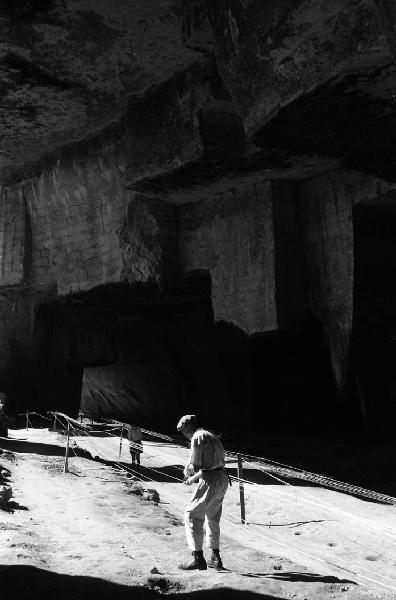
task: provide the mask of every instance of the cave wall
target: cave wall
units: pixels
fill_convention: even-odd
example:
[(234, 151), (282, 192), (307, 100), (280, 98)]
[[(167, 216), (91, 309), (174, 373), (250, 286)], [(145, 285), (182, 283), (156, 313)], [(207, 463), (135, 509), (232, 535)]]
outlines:
[(304, 274), (305, 270), (304, 254), (301, 233), (301, 225), (298, 201), (298, 185), (295, 181), (273, 180), (271, 184), (272, 200), (272, 209), (275, 250), (275, 289), (278, 327), (278, 331), (297, 332), (301, 329), (305, 317), (307, 304), (306, 299), (305, 278)]
[(224, 321), (233, 323), (249, 334), (278, 328), (275, 296), (274, 241), (272, 218), (272, 200), (270, 183), (265, 181), (260, 184), (247, 186), (240, 189), (230, 189), (199, 203), (178, 208), (179, 230), (179, 268), (181, 272), (200, 270), (207, 270), (211, 273), (213, 313), (215, 321)]
[(201, 306), (179, 306), (163, 315), (160, 309), (144, 315), (136, 313), (119, 317), (115, 329), (115, 345), (117, 349), (117, 359), (110, 365), (84, 368), (81, 408), (88, 415), (110, 417), (132, 422), (169, 424), (174, 427), (181, 413), (198, 411), (201, 416), (209, 416), (216, 421), (223, 412), (225, 403), (224, 385), (216, 361), (216, 355), (213, 348), (213, 322), (209, 304)]
[(31, 362), (33, 369), (32, 388), (33, 386), (31, 401), (42, 410), (48, 408), (77, 416), (80, 404), (83, 370), (85, 366), (103, 365), (114, 362), (117, 357), (115, 342), (115, 320), (112, 311), (103, 308), (85, 307), (79, 302), (70, 300), (60, 301), (53, 297), (53, 302), (41, 304), (36, 311), (30, 345), (33, 350)]
[(25, 205), (23, 196), (21, 186), (16, 185), (0, 188), (0, 285), (16, 285), (22, 283), (24, 278), (24, 263), (26, 238)]
[(124, 224), (119, 233), (119, 244), (121, 249), (123, 264), (123, 278), (131, 284), (138, 283), (154, 283), (160, 288), (170, 282), (174, 276), (177, 268), (177, 233), (175, 208), (171, 205), (149, 196), (131, 191), (127, 195), (128, 201), (126, 218)]
[(202, 156), (203, 152), (200, 129), (199, 112), (202, 106), (212, 101), (218, 94), (216, 87), (218, 76), (214, 60), (209, 55), (187, 69), (177, 72), (165, 82), (150, 89), (144, 97), (131, 98), (128, 104), (126, 114), (127, 179), (129, 185), (133, 185), (140, 180), (167, 172)]
[(49, 296), (38, 291), (31, 290), (3, 289), (0, 293), (0, 389), (7, 394), (10, 406), (15, 410), (32, 406), (34, 399), (33, 383), (34, 379), (34, 360), (35, 350), (32, 344), (32, 338), (36, 311), (41, 302), (47, 300)]
[[(3, 289), (12, 286), (15, 300), (5, 303), (0, 325), (3, 358), (0, 364), (0, 378), (11, 395), (20, 397), (22, 388), (29, 402), (35, 402), (39, 395), (34, 390), (41, 389), (41, 383), (32, 382), (32, 370), (26, 366), (26, 376), (19, 378), (18, 371), (26, 356), (30, 359), (24, 364), (30, 364), (33, 345), (32, 334), (37, 306), (73, 294), (85, 292), (99, 287), (127, 282), (131, 284), (154, 284), (161, 287), (171, 278), (175, 268), (176, 240), (174, 208), (157, 200), (127, 191), (125, 177), (124, 145), (120, 142), (115, 145), (100, 147), (86, 157), (77, 154), (74, 159), (69, 155), (55, 164), (51, 164), (38, 176), (20, 183), (2, 187), (0, 193), (0, 242), (1, 254), (0, 283)], [(65, 351), (50, 341), (59, 335), (60, 322), (50, 328), (49, 343), (42, 346), (40, 352), (46, 353), (52, 370), (59, 368), (62, 372), (51, 379), (66, 382)], [(61, 392), (53, 387), (42, 391), (52, 407), (58, 405), (55, 401)], [(8, 305), (19, 307), (17, 321)], [(78, 387), (70, 394), (78, 393)]]
[(173, 0), (166, 0), (160, 3), (104, 0), (98, 3), (92, 0), (64, 1), (43, 0), (31, 2), (5, 0), (0, 5), (3, 39), (0, 55), (0, 69), (4, 94), (0, 102), (6, 131), (0, 151), (1, 177), (18, 181), (37, 173), (37, 161), (41, 164), (40, 171), (48, 163), (48, 154), (58, 156), (62, 148), (73, 142), (86, 139), (103, 129), (123, 119), (129, 98), (133, 95), (143, 97), (146, 91), (171, 78), (176, 71), (182, 72), (201, 59), (201, 55), (183, 44), (180, 33), (180, 11)]
[(166, 325), (159, 319), (142, 319), (130, 317), (124, 317), (117, 322), (117, 335), (118, 358), (113, 364), (100, 367), (89, 367), (84, 369), (81, 408), (84, 413), (135, 422), (166, 419), (177, 412), (177, 407), (183, 404), (182, 398), (183, 392), (179, 375), (173, 363), (171, 354), (167, 351), (166, 336)]
[(123, 163), (117, 160), (113, 153), (103, 155), (67, 165), (60, 165), (42, 173), (40, 177), (30, 180), (23, 185), (23, 192), (27, 204), (31, 230), (32, 242), (31, 270), (28, 276), (33, 285), (56, 285), (59, 295), (63, 295), (85, 290), (98, 285), (121, 280), (122, 262), (118, 234), (124, 220), (126, 200)]
[[(386, 66), (390, 62), (392, 55), (381, 25), (375, 2), (364, 0), (327, 0), (291, 2), (287, 0), (276, 0), (268, 1), (220, 0), (215, 2), (207, 2), (206, 7), (214, 35), (216, 58), (220, 73), (241, 113), (247, 131), (250, 135), (272, 118), (285, 106), (301, 96), (347, 72), (362, 71)], [(198, 0), (196, 4), (198, 9), (202, 3)]]
[(396, 350), (396, 288), (395, 284), (396, 262), (396, 239), (394, 233), (396, 225), (396, 215), (395, 204), (396, 192), (393, 190), (380, 195), (374, 200), (368, 200), (357, 205), (354, 210), (355, 254), (354, 309), (352, 345), (352, 358), (355, 384), (363, 410), (365, 429), (377, 435), (392, 433), (392, 428), (396, 414), (396, 379), (395, 372)]
[(323, 325), (327, 342), (330, 352), (333, 371), (337, 387), (341, 390), (346, 383), (353, 318), (354, 294), (354, 237), (352, 213), (353, 206), (368, 199), (374, 199), (395, 185), (353, 171), (339, 170), (310, 180), (300, 184), (298, 190), (301, 230), (303, 242), (306, 267), (305, 271), (308, 308), (317, 316)]

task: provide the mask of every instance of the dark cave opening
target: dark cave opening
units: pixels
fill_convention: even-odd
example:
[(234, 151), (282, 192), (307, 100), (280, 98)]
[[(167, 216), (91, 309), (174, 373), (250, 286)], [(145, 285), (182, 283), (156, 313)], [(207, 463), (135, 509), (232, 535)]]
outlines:
[(210, 346), (210, 333), (213, 319), (210, 297), (210, 278), (204, 273), (180, 279), (160, 292), (156, 286), (143, 286), (133, 289), (123, 284), (103, 287), (40, 306), (36, 315), (33, 337), (36, 405), (40, 407), (60, 410), (76, 417), (81, 406), (86, 413), (96, 417), (105, 416), (125, 420), (166, 422), (175, 419), (179, 412), (199, 398), (209, 402), (205, 391), (210, 388), (207, 379), (211, 377)]
[(80, 409), (87, 415), (97, 418), (104, 417), (172, 429), (182, 413), (198, 413), (204, 422), (220, 429), (234, 430), (243, 424), (254, 430), (278, 435), (309, 434), (318, 426), (324, 431), (329, 422), (329, 407), (333, 391), (328, 359), (321, 324), (313, 315), (308, 315), (300, 332), (268, 332), (249, 336), (236, 326), (226, 322), (213, 322), (210, 275), (206, 272), (197, 272), (184, 277), (162, 291), (154, 287), (143, 286), (134, 290), (123, 284), (104, 287), (39, 306), (36, 316), (33, 334), (33, 370), (35, 374), (35, 404), (39, 409), (55, 409), (76, 417)]
[(394, 235), (394, 229), (396, 225), (395, 192), (391, 192), (375, 200), (359, 203), (354, 210), (355, 250), (354, 307), (354, 322), (352, 342), (352, 361), (355, 386), (361, 408), (363, 426), (367, 434), (380, 436), (391, 431), (396, 415), (396, 247), (396, 239)]
[(335, 387), (331, 372), (329, 355), (320, 321), (313, 314), (308, 313), (300, 330), (296, 332), (286, 332), (272, 331), (248, 336), (234, 326), (226, 323), (215, 324), (215, 334), (216, 354), (221, 374), (226, 386), (227, 410), (230, 414), (228, 422), (235, 426), (246, 424), (253, 431), (277, 435), (308, 435), (319, 432), (328, 433), (332, 428), (331, 405), (335, 397)]

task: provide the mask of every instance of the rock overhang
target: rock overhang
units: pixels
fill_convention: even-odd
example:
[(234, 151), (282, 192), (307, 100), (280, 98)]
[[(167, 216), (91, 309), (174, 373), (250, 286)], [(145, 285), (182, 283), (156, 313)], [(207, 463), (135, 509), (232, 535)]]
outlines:
[(16, 2), (3, 1), (0, 7), (0, 17), (2, 28), (2, 43), (0, 52), (1, 98), (3, 137), (0, 153), (3, 178), (27, 163), (38, 162), (47, 154), (91, 136), (125, 115), (128, 97), (143, 95), (148, 89), (194, 63), (201, 55), (183, 45), (180, 34), (180, 15), (177, 3), (171, 0), (159, 4), (122, 0), (115, 4), (108, 0), (99, 3), (92, 0), (29, 2), (20, 0)]

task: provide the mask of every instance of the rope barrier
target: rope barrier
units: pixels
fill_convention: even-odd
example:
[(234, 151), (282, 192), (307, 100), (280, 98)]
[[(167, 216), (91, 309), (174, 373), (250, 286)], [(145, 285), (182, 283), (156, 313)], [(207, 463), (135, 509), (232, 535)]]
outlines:
[[(344, 511), (336, 510), (329, 504), (319, 502), (315, 499), (307, 498), (302, 501), (317, 506), (336, 515), (340, 518), (344, 517), (347, 521), (351, 518), (359, 523), (367, 526), (379, 533), (392, 538), (394, 540), (396, 540), (396, 536), (393, 532), (383, 528), (378, 527), (368, 521), (356, 516), (356, 515)], [(289, 483), (284, 481), (280, 478), (273, 475), (266, 469), (250, 461), (244, 461), (260, 470), (270, 477), (284, 485), (291, 487), (294, 487)], [(261, 488), (259, 484), (250, 481), (246, 479), (237, 478), (231, 475), (231, 479), (236, 482), (241, 481), (248, 484), (257, 486)], [(158, 433), (158, 437), (162, 438), (171, 439), (169, 436), (164, 436)], [(233, 453), (227, 451), (226, 455), (233, 455)], [(304, 493), (305, 497), (309, 495)], [(163, 452), (162, 455), (166, 456)]]
[[(351, 540), (346, 536), (342, 534), (338, 534), (342, 537), (348, 541), (352, 541), (353, 543), (373, 552), (372, 547), (368, 548), (368, 547), (361, 544), (355, 540)], [(388, 558), (392, 560), (391, 557), (385, 555), (378, 552), (374, 551), (374, 553), (379, 555), (379, 556)], [(147, 468), (152, 471), (157, 473), (161, 473), (155, 469), (146, 465), (146, 469)], [(168, 476), (180, 482), (182, 482), (181, 478), (175, 478), (170, 475)], [(148, 457), (155, 458), (157, 456), (145, 453)], [(296, 509), (300, 514), (304, 514), (301, 509)], [(243, 480), (252, 485), (258, 485), (251, 482), (245, 480)], [(174, 466), (175, 469), (184, 470), (180, 467)], [(168, 457), (169, 455), (162, 453), (158, 453)], [(233, 477), (234, 481), (238, 481), (238, 478)], [(289, 484), (286, 484), (292, 487), (294, 487)]]
[[(369, 527), (382, 534), (391, 538), (396, 541), (396, 534), (389, 530), (380, 528), (376, 526), (369, 521), (352, 513), (344, 511), (340, 509), (336, 509), (328, 503), (324, 503), (317, 500), (309, 497), (305, 500), (310, 503), (318, 506), (337, 515), (344, 515), (347, 520), (352, 519), (359, 522), (361, 524)], [(258, 467), (259, 469), (268, 474), (268, 476), (285, 485), (289, 487), (293, 487), (290, 483), (286, 482), (279, 478), (269, 473), (262, 468)], [(299, 492), (305, 495), (303, 496), (307, 496), (309, 495), (302, 490)], [(247, 463), (250, 464), (255, 464), (253, 463)]]
[[(160, 564), (156, 558), (148, 549), (138, 538), (131, 530), (129, 532), (132, 536), (136, 543), (141, 547), (143, 551), (154, 563), (157, 572), (160, 572), (161, 568)], [(110, 504), (106, 499), (106, 498), (102, 496), (102, 500), (107, 504), (111, 511), (113, 511), (113, 507)], [(76, 457), (76, 454), (73, 448), (72, 449), (72, 450)]]
[[(324, 564), (332, 566), (344, 571), (353, 573), (355, 575), (372, 583), (376, 583), (394, 591), (396, 591), (396, 587), (394, 587), (362, 574), (363, 573), (354, 572), (344, 566), (338, 565), (325, 560), (319, 557), (298, 549), (293, 549), (298, 553), (307, 556)], [(249, 532), (268, 541), (268, 540), (281, 546), (282, 547), (290, 549), (290, 545), (287, 545), (282, 542), (261, 534), (254, 529), (249, 528)], [(232, 521), (227, 513), (223, 513), (223, 517), (225, 521), (234, 526), (239, 527), (240, 525)], [(162, 475), (162, 473), (151, 467), (146, 466), (145, 468)], [(174, 494), (168, 493), (168, 496), (175, 498), (179, 501), (179, 497), (175, 496)], [(386, 575), (385, 578), (392, 582), (396, 582), (396, 581)], [(177, 481), (183, 483), (182, 479), (170, 476)], [(371, 575), (373, 573), (366, 569), (365, 572)], [(356, 542), (354, 542), (363, 547), (367, 550), (368, 548)], [(341, 536), (347, 539), (346, 536)], [(249, 533), (244, 530), (246, 534)]]
[[(392, 504), (396, 504), (396, 498), (391, 496), (339, 481), (324, 475), (314, 473), (262, 457), (246, 454), (239, 452), (227, 451), (225, 455), (235, 457), (239, 454), (243, 458), (245, 462), (250, 462), (252, 458), (257, 462), (274, 465), (277, 469), (281, 470), (283, 475), (293, 479), (297, 478), (328, 487), (341, 490), (354, 495), (359, 495), (382, 502)], [(176, 438), (157, 432), (141, 428), (142, 431), (152, 436), (169, 441), (180, 443)]]
[[(325, 564), (329, 565), (334, 566), (342, 570), (351, 571), (339, 566), (324, 560), (318, 557), (297, 549), (294, 550), (301, 554), (308, 556)], [(389, 589), (396, 589), (381, 582), (365, 575), (360, 574), (358, 573), (354, 573), (358, 576), (362, 577), (368, 581), (383, 585)], [(284, 547), (290, 548), (290, 546), (287, 546), (278, 540), (274, 540), (263, 535), (254, 530), (252, 531), (250, 528), (250, 533), (253, 533), (258, 536), (276, 543)], [(235, 526), (239, 526), (227, 517), (227, 513), (224, 513), (224, 519), (231, 524)], [(158, 473), (161, 475), (163, 474), (151, 467), (144, 466), (151, 471)], [(172, 494), (168, 493), (169, 496), (175, 498), (179, 501), (179, 498)], [(169, 476), (179, 482), (183, 481), (179, 478)], [(354, 542), (366, 549), (368, 548), (363, 545), (356, 542)], [(391, 582), (395, 581), (391, 578), (387, 577)], [(378, 553), (376, 552), (379, 556), (385, 556)], [(371, 574), (370, 570), (365, 572)], [(341, 536), (347, 539), (346, 536)], [(155, 456), (150, 455), (154, 458)], [(247, 534), (246, 530), (245, 531)], [(352, 540), (347, 540), (350, 541)]]
[[(353, 519), (361, 524), (368, 526), (377, 532), (396, 540), (395, 534), (382, 528), (380, 528), (365, 520), (350, 513), (344, 511), (336, 510), (329, 504), (321, 503), (316, 500), (308, 498), (302, 500), (312, 505), (316, 505), (325, 510), (329, 510), (340, 518), (344, 517), (349, 520), (352, 516)], [(268, 469), (263, 468), (250, 461), (244, 461), (253, 466), (253, 467), (258, 468), (266, 474), (284, 485), (292, 487), (289, 483), (271, 474)], [(237, 482), (242, 481), (247, 484), (259, 486), (260, 485), (245, 479), (241, 479), (231, 476), (232, 480)], [(164, 439), (173, 441), (171, 437), (158, 433), (157, 437)], [(151, 435), (157, 433), (155, 432), (141, 429)], [(236, 455), (231, 452), (225, 453), (229, 456)], [(245, 457), (249, 455), (241, 455)]]
[[(331, 563), (330, 562), (300, 550), (296, 549), (294, 550), (301, 554), (328, 565), (334, 566), (340, 569), (348, 572), (352, 572), (352, 571)], [(353, 573), (356, 575), (366, 580), (383, 586), (396, 592), (396, 587), (394, 587), (367, 576), (360, 573)], [(290, 546), (276, 540), (269, 538), (256, 531), (249, 528), (249, 532), (254, 534), (268, 541), (269, 540), (278, 544), (286, 548), (290, 548)], [(116, 461), (114, 461), (120, 468), (126, 470), (124, 471), (133, 472), (133, 469), (129, 469), (122, 465)], [(224, 519), (234, 526), (240, 527), (240, 525), (232, 522), (225, 514)], [(146, 468), (161, 475), (163, 475), (162, 473), (151, 467), (145, 465), (145, 469)], [(101, 452), (90, 443), (90, 444), (98, 454), (104, 456)], [(179, 482), (182, 482), (182, 480), (172, 476), (168, 476), (173, 479)], [(88, 438), (92, 438), (87, 431), (83, 431)], [(294, 487), (287, 483), (279, 479), (280, 482), (289, 486)], [(385, 578), (393, 582), (395, 581), (391, 578), (385, 575)], [(171, 494), (167, 495), (172, 496), (178, 499), (180, 498)], [(254, 485), (258, 485), (253, 482), (248, 482)], [(111, 437), (115, 437), (108, 433), (107, 435)], [(366, 573), (372, 573), (366, 569)], [(266, 470), (262, 469), (265, 472), (269, 475)], [(274, 476), (271, 476), (276, 479), (278, 479)], [(143, 481), (143, 480), (140, 476), (140, 480)], [(245, 528), (244, 530), (246, 534), (247, 533)], [(156, 456), (151, 455), (152, 458)], [(356, 567), (354, 564), (353, 566), (355, 569)], [(63, 416), (67, 419), (66, 415)], [(254, 463), (249, 463), (254, 465), (255, 467)], [(174, 468), (180, 468), (179, 466)], [(82, 424), (76, 423), (78, 425)], [(146, 475), (145, 477), (149, 479)]]
[[(378, 527), (366, 520), (351, 513), (339, 510), (335, 510), (330, 504), (319, 502), (315, 499), (308, 498), (304, 498), (303, 502), (319, 507), (336, 515), (340, 518), (344, 518), (348, 520), (351, 518), (361, 524), (369, 527), (373, 530), (379, 533), (389, 537), (396, 541), (396, 537), (395, 533), (386, 529)], [(256, 468), (258, 468), (267, 475), (284, 485), (291, 487), (294, 487), (289, 483), (284, 481), (280, 478), (273, 475), (266, 469), (250, 461), (244, 461)], [(248, 484), (257, 486), (261, 488), (259, 484), (250, 481), (246, 479), (242, 479), (231, 476), (231, 479), (236, 482), (241, 481)], [(169, 436), (164, 436), (158, 433), (158, 437), (162, 438), (171, 439)], [(232, 455), (233, 453), (227, 451), (226, 455)], [(305, 492), (303, 496), (309, 496)], [(166, 456), (163, 452), (162, 456)]]

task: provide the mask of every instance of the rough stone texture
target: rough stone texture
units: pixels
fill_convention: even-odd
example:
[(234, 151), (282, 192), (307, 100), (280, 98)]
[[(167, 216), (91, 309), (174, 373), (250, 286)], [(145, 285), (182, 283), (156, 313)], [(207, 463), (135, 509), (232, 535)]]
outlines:
[(240, 109), (248, 132), (254, 132), (278, 112), (281, 107), (293, 101), (299, 96), (345, 72), (350, 72), (389, 63), (389, 48), (381, 30), (375, 7), (371, 0), (319, 0), (315, 2), (304, 0), (296, 2), (274, 0), (265, 2), (258, 0), (247, 2), (240, 0), (220, 0), (215, 3), (207, 3), (211, 23), (215, 32), (216, 55), (220, 71)]
[[(0, 113), (3, 131), (0, 155), (0, 384), (15, 404), (28, 398), (33, 371), (41, 377), (36, 388), (44, 404), (78, 410), (84, 368), (84, 401), (97, 412), (163, 420), (191, 400), (206, 397), (208, 413), (214, 397), (237, 406), (244, 391), (253, 400), (248, 411), (255, 412), (255, 399), (263, 396), (260, 368), (266, 357), (287, 370), (285, 390), (298, 377), (291, 367), (301, 340), (301, 348), (320, 347), (320, 335), (303, 333), (308, 309), (322, 322), (338, 388), (342, 388), (346, 378), (354, 308), (369, 312), (368, 280), (354, 288), (354, 241), (352, 221), (353, 205), (383, 197), (392, 185), (339, 167), (355, 168), (392, 181), (396, 179), (395, 8), (391, 0), (180, 0), (100, 0), (3, 1), (0, 6), (2, 45), (0, 51)], [(199, 273), (211, 281), (211, 302), (196, 297), (191, 277), (189, 295), (179, 282), (181, 277)], [(383, 327), (393, 331), (391, 294)], [(127, 323), (117, 334), (118, 348), (113, 347), (113, 329)], [(197, 308), (205, 314), (198, 332)], [(274, 367), (273, 390), (276, 397), (278, 373)], [(368, 231), (360, 231), (361, 251)], [(377, 313), (382, 303), (375, 297)]]
[(214, 83), (218, 77), (213, 59), (205, 58), (187, 70), (176, 74), (163, 84), (148, 91), (144, 98), (135, 98), (130, 100), (127, 111), (126, 125), (127, 169), (127, 181), (130, 186), (134, 186), (139, 179), (171, 170), (202, 156), (204, 150), (202, 145), (200, 129), (199, 112), (201, 106), (211, 102), (217, 96)]
[(153, 489), (145, 489), (142, 495), (142, 498), (147, 501), (152, 501), (150, 502), (159, 503), (160, 501), (160, 496), (157, 490)]
[(396, 239), (395, 235), (396, 221), (396, 190), (381, 194), (372, 200), (368, 199), (354, 207), (354, 242), (355, 260), (354, 305), (352, 345), (352, 355), (354, 382), (358, 390), (366, 431), (383, 433), (387, 428), (387, 423), (393, 424), (396, 416), (396, 379), (394, 366), (396, 354), (396, 331), (395, 308), (396, 298), (394, 282), (394, 274), (396, 270)]
[[(50, 318), (43, 328), (35, 312), (38, 303), (86, 291), (108, 284), (117, 284), (126, 280), (130, 285), (155, 283), (159, 288), (168, 283), (176, 267), (176, 230), (174, 208), (163, 202), (126, 191), (123, 162), (120, 153), (113, 148), (104, 148), (100, 154), (83, 160), (61, 162), (54, 168), (45, 170), (40, 177), (2, 188), (0, 224), (2, 234), (1, 286), (15, 286), (15, 292), (7, 292), (0, 296), (0, 332), (3, 340), (0, 349), (0, 382), (11, 395), (13, 404), (37, 401), (43, 405), (66, 410), (68, 406), (78, 406), (83, 365), (113, 362), (100, 357), (103, 341), (100, 337), (101, 326), (97, 323), (97, 335), (93, 337), (85, 316), (82, 323), (66, 313), (59, 318)], [(88, 351), (88, 345), (97, 349), (98, 358)], [(44, 359), (40, 362), (34, 358), (35, 353)], [(102, 328), (102, 337), (106, 338), (106, 328)], [(34, 339), (31, 334), (36, 323)], [(36, 382), (32, 383), (33, 372)]]
[(21, 186), (17, 185), (15, 186), (5, 187), (0, 190), (0, 286), (15, 285), (22, 283), (24, 279), (25, 235), (25, 206)]
[(23, 289), (15, 289), (11, 290), (2, 290), (0, 294), (0, 390), (7, 393), (12, 408), (30, 406), (33, 400), (33, 370), (32, 359), (34, 355), (34, 349), (32, 345), (32, 336), (36, 310), (40, 302), (48, 300), (48, 296), (43, 295), (38, 292), (30, 291)]
[(206, 5), (206, 0), (181, 0), (182, 12), (182, 38), (186, 46), (205, 52), (209, 52), (213, 51), (213, 33), (207, 18)]
[(125, 420), (166, 419), (175, 414), (182, 398), (181, 379), (166, 343), (166, 333), (158, 320), (123, 318), (118, 323), (117, 344), (119, 351), (117, 362), (101, 367), (84, 368), (81, 409), (88, 414), (100, 414), (107, 417), (116, 415)]
[(277, 158), (273, 160), (257, 152), (255, 155), (227, 162), (205, 158), (152, 178), (145, 178), (136, 183), (136, 189), (148, 195), (178, 206), (182, 206), (195, 202), (200, 202), (219, 195), (225, 190), (233, 188), (238, 194), (238, 190), (261, 183), (266, 180), (302, 181), (336, 169), (340, 169), (340, 160), (315, 155), (291, 156), (287, 161)]
[(286, 156), (312, 152), (340, 159), (342, 167), (367, 172), (391, 181), (395, 181), (395, 159), (394, 148), (396, 108), (394, 98), (396, 75), (394, 64), (390, 63), (382, 68), (374, 67), (368, 71), (354, 73), (321, 86), (299, 98), (285, 108), (254, 137), (258, 145)]
[(396, 58), (396, 6), (392, 0), (375, 0), (378, 11), (381, 24), (383, 30), (393, 54), (394, 58)]
[(8, 486), (6, 486), (0, 485), (0, 507), (4, 509), (7, 505), (9, 501), (12, 497), (12, 488)]
[(154, 282), (161, 286), (170, 278), (175, 269), (176, 257), (176, 227), (173, 207), (154, 198), (126, 191), (123, 158), (111, 148), (83, 161), (59, 163), (55, 168), (45, 170), (40, 177), (10, 186), (3, 187), (0, 202), (0, 246), (2, 253), (0, 260), (0, 285), (16, 285), (24, 283), (42, 289), (56, 287), (59, 296), (88, 290), (97, 286), (127, 280), (130, 284)]
[(176, 268), (176, 228), (175, 209), (171, 206), (156, 199), (152, 199), (141, 194), (130, 193), (126, 221), (120, 233), (120, 242), (124, 266), (123, 275), (130, 284), (139, 283), (155, 283), (160, 287), (170, 280)]
[(123, 167), (111, 153), (69, 166), (60, 165), (56, 168), (42, 173), (40, 177), (25, 183), (23, 189), (29, 213), (32, 243), (31, 271), (28, 277), (33, 285), (56, 285), (60, 295), (87, 289), (94, 286), (120, 280), (122, 264), (118, 235), (124, 219), (125, 209), (125, 189)]
[(31, 346), (33, 350), (32, 362), (34, 369), (34, 403), (41, 408), (49, 407), (76, 416), (80, 405), (83, 366), (103, 365), (114, 362), (117, 357), (114, 341), (114, 318), (111, 311), (93, 307), (87, 308), (78, 303), (66, 302), (53, 302), (40, 306), (35, 317)]
[(137, 496), (142, 496), (144, 491), (142, 485), (139, 483), (132, 483), (132, 485), (129, 485), (127, 489), (127, 493), (130, 494), (139, 495)]
[(352, 209), (355, 204), (376, 197), (391, 188), (391, 184), (350, 171), (337, 171), (300, 184), (299, 189), (299, 200), (305, 256), (307, 282), (308, 304), (311, 310), (322, 322), (330, 351), (332, 364), (337, 385), (342, 388), (345, 383), (347, 373), (352, 326), (353, 308), (354, 239), (353, 234)]
[[(393, 60), (395, 21), (394, 8), (390, 0), (267, 0), (220, 0), (213, 2), (201, 0), (155, 1), (114, 0), (48, 0), (29, 2), (4, 0), (0, 8), (0, 21), (3, 33), (0, 63), (2, 99), (0, 103), (4, 132), (0, 153), (0, 176), (9, 182), (36, 175), (50, 161), (55, 162), (67, 147), (78, 147), (112, 130), (125, 131), (128, 148), (127, 179), (133, 186), (140, 178), (155, 175), (179, 167), (199, 158), (209, 147), (224, 157), (235, 154), (233, 144), (248, 154), (253, 148), (242, 143), (246, 132), (264, 150), (280, 150), (289, 156), (294, 142), (298, 152), (321, 152), (344, 159), (346, 149), (350, 148), (344, 164), (378, 173), (381, 169), (393, 178), (392, 170), (395, 111), (393, 95), (396, 78)], [(368, 121), (363, 132), (367, 157), (356, 142), (356, 122)], [(265, 126), (274, 121), (274, 128), (268, 132)], [(308, 133), (321, 126), (320, 135)], [(326, 95), (337, 100), (324, 102)], [(333, 125), (338, 136), (331, 135)]]
[(252, 186), (248, 186), (236, 193), (231, 189), (206, 201), (178, 209), (179, 223), (179, 264), (182, 272), (201, 270), (210, 270), (212, 281), (212, 298), (214, 317), (216, 321), (232, 322), (248, 334), (270, 330), (277, 328), (277, 320), (275, 296), (274, 245), (271, 187), (268, 181)]
[(280, 180), (271, 182), (273, 204), (272, 209), (273, 214), (275, 249), (275, 286), (278, 327), (279, 331), (300, 331), (306, 312), (305, 268), (299, 209), (297, 199), (298, 185), (294, 182)]
[(23, 166), (26, 161), (34, 161), (70, 142), (83, 139), (119, 119), (125, 114), (127, 99), (131, 94), (141, 95), (152, 86), (168, 79), (177, 71), (183, 71), (200, 58), (199, 54), (183, 45), (180, 33), (180, 12), (174, 0), (139, 2), (132, 0), (100, 0), (43, 0), (39, 2), (16, 2), (5, 0), (0, 6), (0, 20), (2, 32), (2, 45), (0, 55), (0, 69), (2, 96), (1, 105), (4, 131), (0, 153), (0, 169), (4, 176)]
[(157, 306), (141, 311), (129, 311), (129, 316), (120, 316), (116, 330), (115, 346), (118, 350), (118, 357), (113, 363), (106, 366), (84, 369), (81, 405), (85, 413), (97, 416), (103, 415), (134, 423), (160, 422), (163, 429), (167, 423), (173, 428), (179, 417), (180, 410), (192, 413), (199, 405), (199, 412), (202, 418), (223, 420), (227, 394), (227, 383), (224, 379), (216, 353), (211, 309), (208, 289), (205, 300), (197, 301), (186, 298), (184, 303), (174, 306)]
[[(395, 156), (393, 140), (396, 134), (394, 93), (396, 82), (396, 71), (394, 62), (395, 42), (395, 11), (393, 3), (387, 0), (300, 0), (294, 3), (287, 0), (262, 1), (223, 0), (214, 3), (206, 2), (214, 32), (217, 64), (221, 76), (242, 116), (247, 134), (253, 143), (269, 154), (285, 157), (313, 152), (340, 159), (343, 167), (364, 171), (389, 180), (395, 180)], [(197, 10), (202, 10), (201, 3), (197, 1)]]

